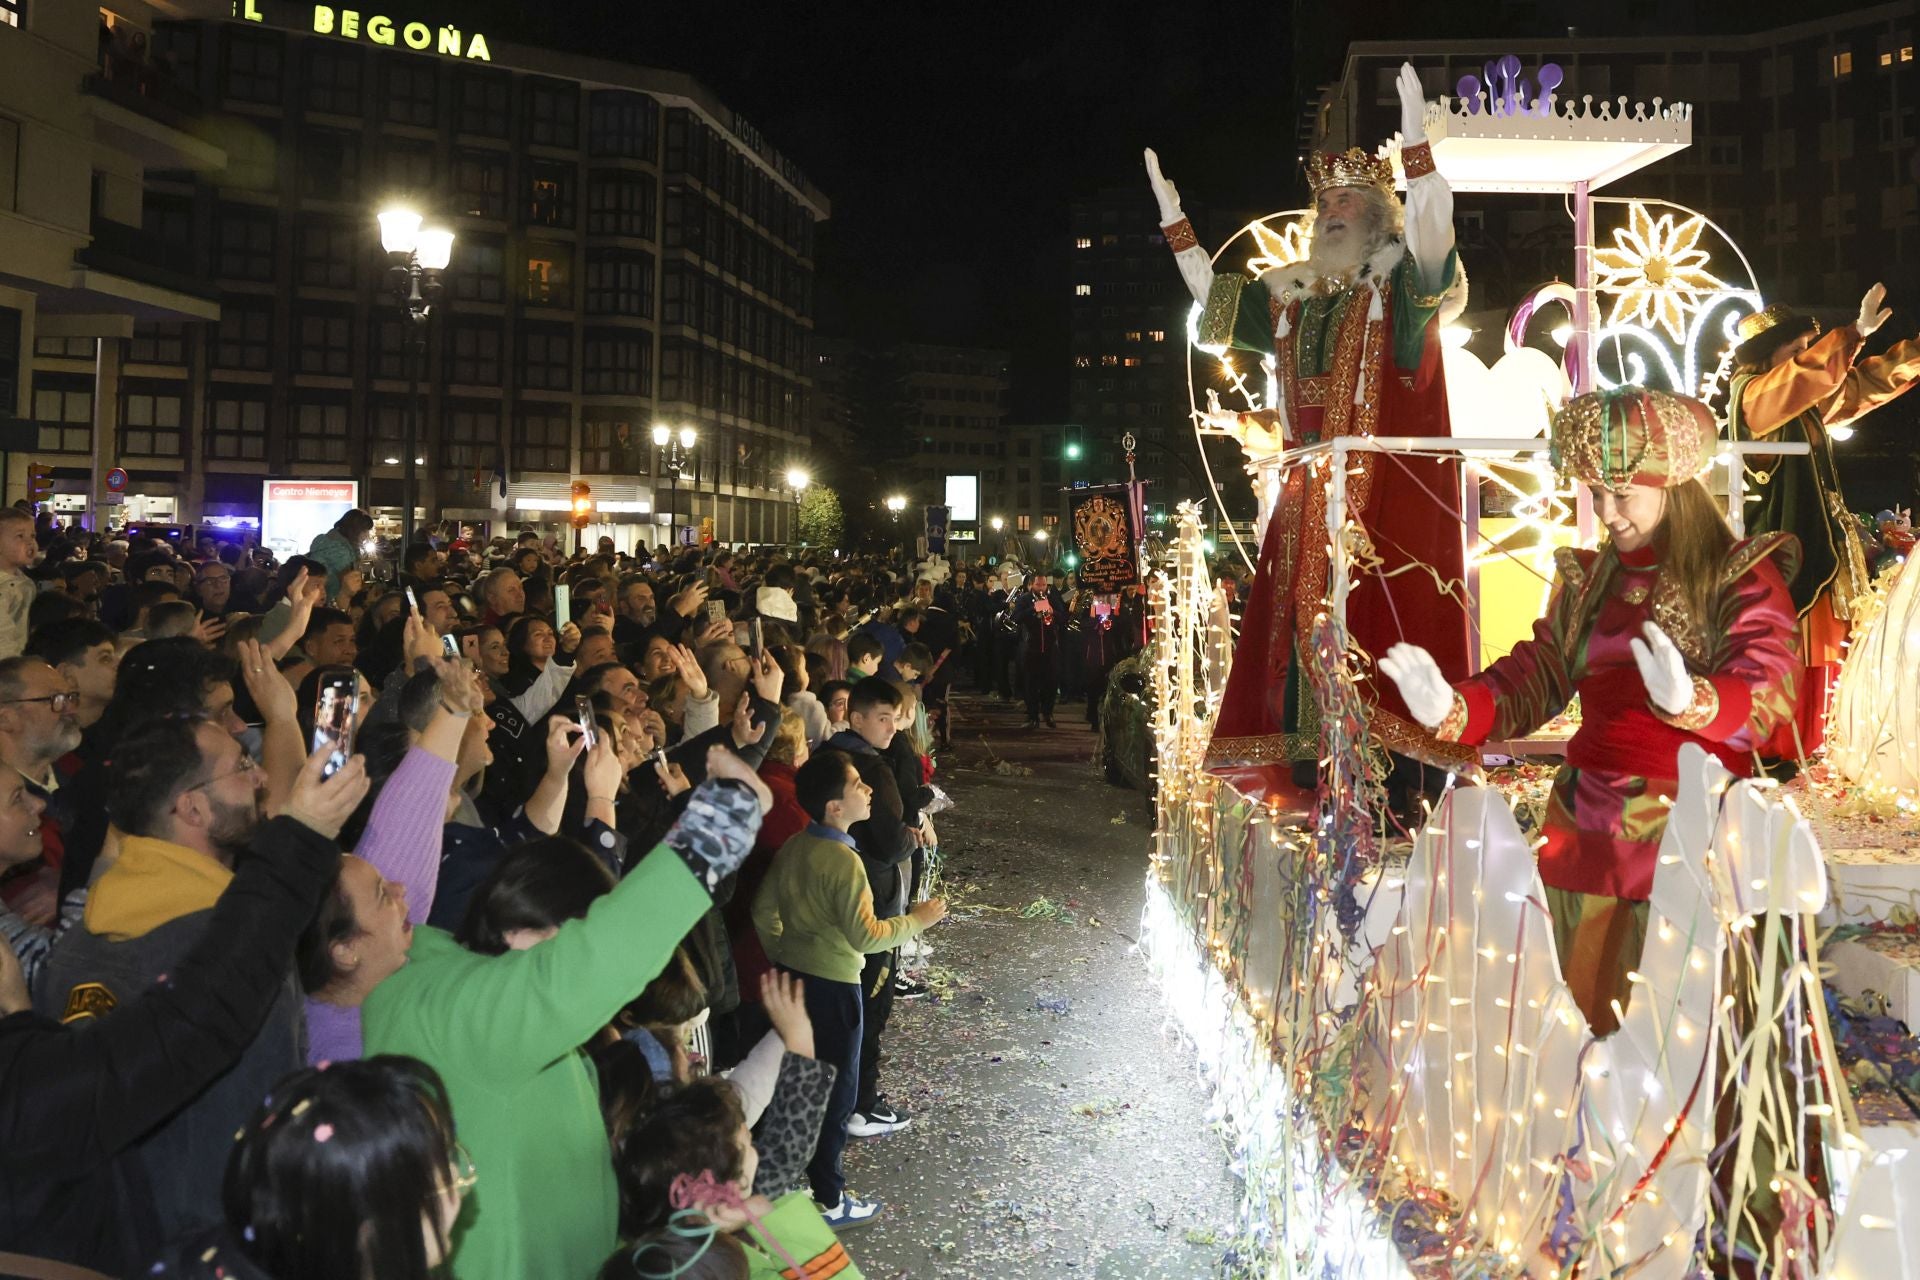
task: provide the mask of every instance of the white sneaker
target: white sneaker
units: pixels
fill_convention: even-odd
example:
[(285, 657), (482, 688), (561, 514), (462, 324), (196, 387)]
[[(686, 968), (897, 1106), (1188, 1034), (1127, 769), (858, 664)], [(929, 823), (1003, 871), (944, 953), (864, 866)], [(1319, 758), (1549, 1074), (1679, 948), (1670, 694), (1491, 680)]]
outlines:
[(877, 1201), (860, 1200), (843, 1190), (839, 1204), (830, 1206), (816, 1204), (829, 1227), (836, 1230), (860, 1226), (872, 1221), (881, 1214), (883, 1206)]

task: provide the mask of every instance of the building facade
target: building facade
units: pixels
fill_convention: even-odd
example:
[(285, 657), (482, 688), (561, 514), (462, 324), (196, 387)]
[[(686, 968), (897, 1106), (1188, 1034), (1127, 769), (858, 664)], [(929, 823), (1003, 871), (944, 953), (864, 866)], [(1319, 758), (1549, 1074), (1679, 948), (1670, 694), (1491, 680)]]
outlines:
[[(623, 545), (664, 539), (668, 506), (682, 535), (708, 521), (721, 542), (785, 541), (795, 505), (784, 472), (806, 460), (814, 229), (831, 208), (804, 176), (707, 90), (684, 75), (488, 41), (485, 32), (435, 28), (318, 4), (161, 3), (127, 16), (145, 31), (153, 77), (198, 109), (196, 132), (225, 148), (223, 169), (147, 173), (139, 222), (151, 255), (218, 294), (215, 322), (147, 321), (95, 362), (117, 374), (113, 419), (94, 428), (141, 503), (178, 521), (257, 518), (265, 476), (356, 478), (376, 516), (398, 515), (405, 419), (415, 379), (421, 516), (506, 526), (562, 522), (571, 481), (590, 483), (601, 528)], [(454, 255), (417, 364), (407, 353), (407, 320), (390, 292), (374, 214), (397, 200), (455, 229)], [(68, 446), (86, 438), (65, 398), (98, 374), (72, 350), (38, 339), (30, 347), (34, 418)], [(699, 432), (688, 470), (670, 477), (649, 438), (656, 422)], [(99, 462), (66, 447), (46, 459), (84, 484)]]

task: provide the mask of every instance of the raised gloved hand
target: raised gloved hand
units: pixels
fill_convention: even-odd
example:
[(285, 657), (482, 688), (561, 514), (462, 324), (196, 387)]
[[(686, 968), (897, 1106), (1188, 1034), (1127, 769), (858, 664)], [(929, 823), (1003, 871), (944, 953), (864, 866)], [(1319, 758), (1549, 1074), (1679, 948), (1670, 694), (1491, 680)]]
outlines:
[(1145, 160), (1151, 187), (1159, 209), (1161, 225), (1165, 226), (1179, 221), (1183, 217), (1179, 196), (1174, 184), (1163, 176), (1156, 152), (1149, 147), (1145, 152)]
[(771, 799), (763, 781), (722, 746), (711, 748), (707, 762), (708, 776), (694, 791), (680, 817), (663, 839), (710, 893), (746, 860)]
[(1418, 73), (1409, 62), (1403, 64), (1398, 74), (1396, 84), (1401, 106), (1401, 136), (1403, 145), (1414, 146), (1426, 140), (1425, 114), (1426, 102)]
[(1421, 647), (1398, 642), (1378, 662), (1379, 670), (1393, 680), (1413, 717), (1430, 731), (1437, 729), (1451, 712), (1455, 695), (1430, 653)]
[(1864, 293), (1855, 326), (1863, 338), (1868, 337), (1886, 322), (1891, 314), (1891, 309), (1883, 306), (1886, 290), (1884, 283), (1877, 283)]
[(1630, 647), (1653, 706), (1669, 716), (1678, 715), (1691, 704), (1693, 696), (1692, 676), (1686, 669), (1684, 658), (1667, 634), (1655, 622), (1649, 621), (1642, 625), (1643, 638), (1633, 638)]

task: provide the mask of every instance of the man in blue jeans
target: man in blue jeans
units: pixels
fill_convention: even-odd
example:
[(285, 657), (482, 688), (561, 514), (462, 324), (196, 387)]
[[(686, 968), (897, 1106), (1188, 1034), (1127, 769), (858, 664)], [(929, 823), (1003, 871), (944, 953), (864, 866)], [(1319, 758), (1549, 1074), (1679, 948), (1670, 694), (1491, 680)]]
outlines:
[(816, 1059), (833, 1064), (837, 1073), (809, 1174), (814, 1196), (829, 1224), (838, 1229), (872, 1221), (882, 1209), (878, 1202), (861, 1200), (846, 1191), (843, 1163), (847, 1124), (856, 1104), (863, 1028), (861, 974), (866, 955), (891, 950), (945, 916), (946, 907), (940, 899), (918, 904), (905, 914), (877, 920), (867, 874), (847, 829), (870, 816), (872, 792), (845, 751), (824, 750), (795, 773), (796, 799), (812, 821), (779, 849), (753, 903), (753, 919), (767, 956), (780, 968), (802, 978), (806, 1008), (814, 1027)]

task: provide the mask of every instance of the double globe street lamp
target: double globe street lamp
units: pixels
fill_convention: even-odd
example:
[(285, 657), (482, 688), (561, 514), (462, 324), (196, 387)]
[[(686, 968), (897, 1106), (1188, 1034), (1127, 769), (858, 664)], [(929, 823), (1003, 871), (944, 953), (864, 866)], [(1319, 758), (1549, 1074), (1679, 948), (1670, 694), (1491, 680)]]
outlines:
[(409, 391), (404, 418), (404, 456), (403, 505), (399, 560), (413, 539), (417, 495), (418, 437), (418, 404), (426, 347), (426, 329), (432, 310), (444, 293), (444, 274), (450, 262), (455, 233), (445, 226), (423, 227), (423, 215), (410, 208), (395, 205), (377, 214), (382, 246), (389, 256), (388, 289), (407, 314), (409, 322), (403, 340), (403, 357), (408, 367)]
[(651, 430), (651, 439), (655, 446), (662, 451), (662, 464), (670, 480), (670, 494), (667, 512), (668, 539), (670, 547), (678, 544), (677, 533), (673, 523), (673, 515), (677, 502), (677, 483), (690, 462), (691, 453), (698, 439), (696, 430), (690, 426), (682, 426), (677, 431), (663, 423), (656, 423)]

